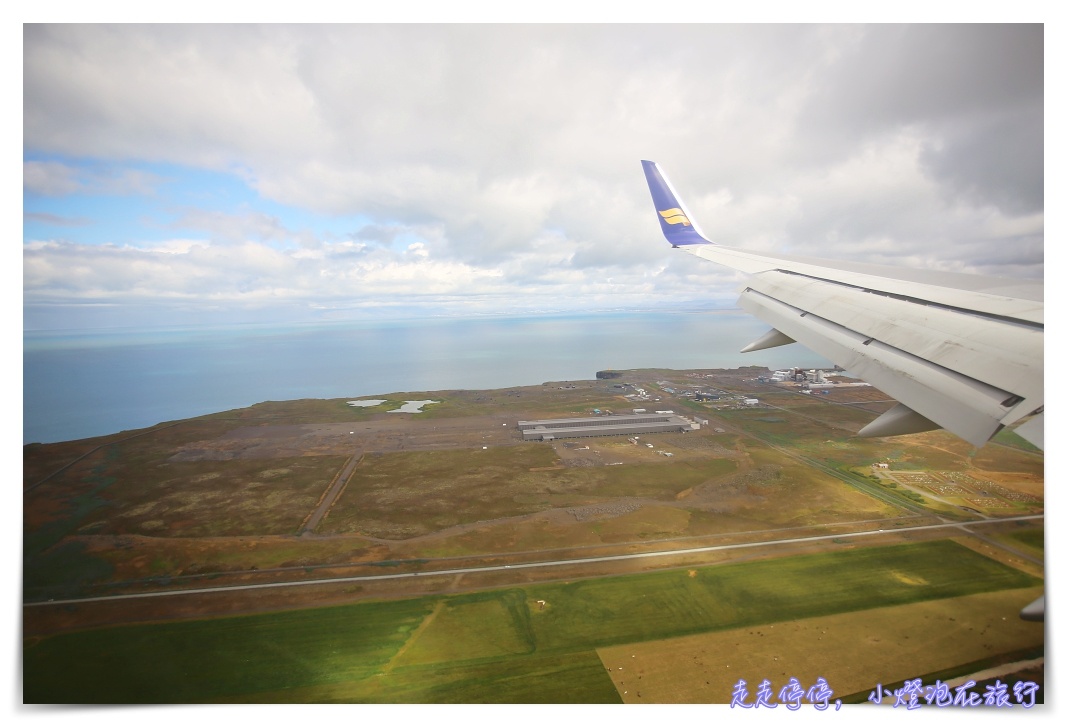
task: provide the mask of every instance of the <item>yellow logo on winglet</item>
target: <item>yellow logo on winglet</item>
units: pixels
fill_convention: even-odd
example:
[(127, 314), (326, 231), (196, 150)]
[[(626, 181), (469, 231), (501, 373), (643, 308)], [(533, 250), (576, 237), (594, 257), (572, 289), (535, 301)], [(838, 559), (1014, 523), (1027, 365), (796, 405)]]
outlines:
[(683, 212), (680, 208), (673, 208), (662, 211), (658, 211), (660, 215), (664, 218), (667, 223), (672, 225), (679, 224), (690, 226), (690, 222)]

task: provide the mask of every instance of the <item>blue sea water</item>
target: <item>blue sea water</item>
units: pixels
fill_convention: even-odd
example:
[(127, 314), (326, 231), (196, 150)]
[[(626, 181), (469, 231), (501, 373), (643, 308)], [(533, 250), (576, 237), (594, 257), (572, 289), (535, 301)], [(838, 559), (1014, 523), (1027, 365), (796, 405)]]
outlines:
[(343, 322), (294, 325), (24, 333), (24, 397), (23, 442), (53, 442), (95, 436), (246, 406), (262, 401), (308, 398), (354, 398), (395, 392), (497, 388), (594, 377), (597, 370), (656, 367), (680, 369), (733, 367), (747, 365), (828, 367), (826, 360), (797, 345), (742, 355), (737, 350), (766, 331), (766, 326), (742, 311), (731, 310), (698, 312), (616, 313), (514, 317), (449, 318), (374, 322)]

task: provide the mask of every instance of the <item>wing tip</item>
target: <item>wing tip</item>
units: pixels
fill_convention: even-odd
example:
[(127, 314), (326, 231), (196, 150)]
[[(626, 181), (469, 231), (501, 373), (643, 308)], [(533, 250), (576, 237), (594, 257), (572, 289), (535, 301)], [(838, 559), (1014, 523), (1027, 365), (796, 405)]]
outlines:
[(666, 175), (656, 162), (648, 160), (641, 160), (649, 189), (663, 234), (672, 247), (714, 244), (704, 236), (684, 204), (675, 191)]

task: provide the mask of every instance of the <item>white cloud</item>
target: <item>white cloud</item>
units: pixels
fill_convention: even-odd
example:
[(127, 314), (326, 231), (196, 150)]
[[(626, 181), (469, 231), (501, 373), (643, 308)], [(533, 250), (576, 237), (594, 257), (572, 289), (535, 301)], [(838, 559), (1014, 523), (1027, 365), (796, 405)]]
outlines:
[(518, 303), (616, 301), (630, 305), (692, 299), (734, 300), (735, 275), (671, 253), (660, 237), (638, 162), (643, 157), (661, 162), (709, 235), (727, 245), (1033, 277), (1042, 273), (1042, 28), (1037, 26), (488, 26), (82, 26), (26, 26), (24, 146), (36, 155), (107, 160), (113, 173), (93, 175), (62, 161), (26, 162), (23, 185), (43, 196), (158, 189), (158, 182), (129, 172), (137, 161), (163, 161), (238, 174), (264, 200), (314, 215), (341, 215), (371, 222), (332, 238), (254, 206), (228, 211), (182, 210), (177, 225), (207, 239), (184, 247), (141, 243), (134, 249), (68, 243), (26, 248), (25, 301), (63, 298), (238, 300), (282, 298), (328, 308), (434, 296)]
[(214, 242), (228, 243), (239, 242), (246, 239), (284, 243), (294, 240), (298, 234), (287, 229), (283, 223), (275, 216), (248, 210), (235, 213), (230, 213), (214, 210), (186, 209), (169, 226), (173, 228), (187, 228), (209, 232)]

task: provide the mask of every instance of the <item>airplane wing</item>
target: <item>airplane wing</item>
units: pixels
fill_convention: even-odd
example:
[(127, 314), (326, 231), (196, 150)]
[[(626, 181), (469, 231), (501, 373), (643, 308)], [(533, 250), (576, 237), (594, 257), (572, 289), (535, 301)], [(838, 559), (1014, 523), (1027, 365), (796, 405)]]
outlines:
[(859, 431), (860, 436), (888, 436), (945, 428), (979, 448), (1005, 426), (1027, 419), (1015, 432), (1043, 448), (1043, 284), (1039, 282), (759, 253), (713, 243), (704, 235), (660, 168), (654, 162), (642, 162), (662, 230), (672, 247), (750, 274), (738, 304), (774, 328), (741, 351), (753, 351), (798, 341), (895, 398), (900, 403)]

